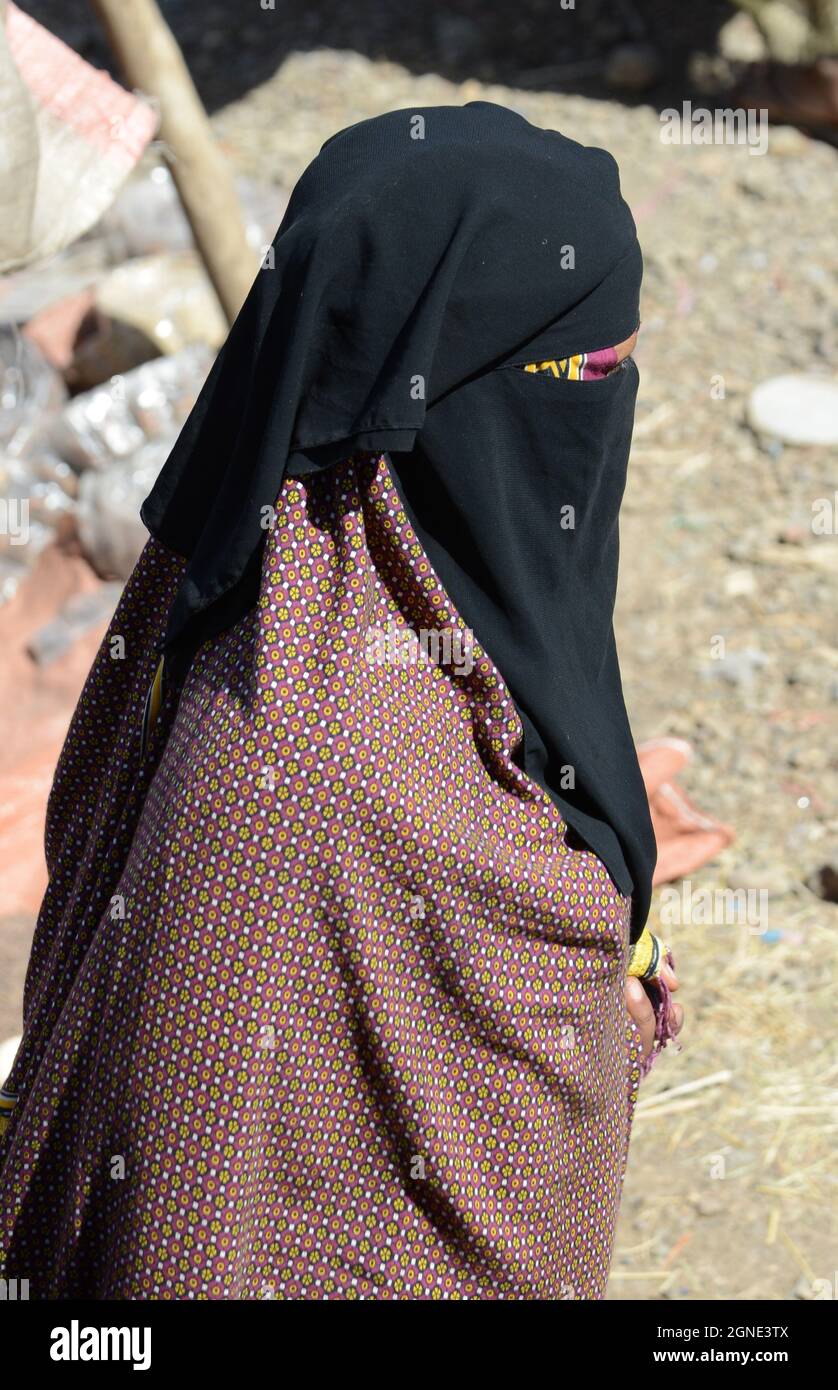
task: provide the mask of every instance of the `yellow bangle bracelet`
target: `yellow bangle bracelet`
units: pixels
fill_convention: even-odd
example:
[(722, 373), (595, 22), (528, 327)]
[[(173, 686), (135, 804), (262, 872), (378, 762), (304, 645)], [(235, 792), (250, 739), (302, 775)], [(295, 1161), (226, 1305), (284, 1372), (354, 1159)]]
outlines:
[(631, 946), (627, 972), (629, 976), (653, 980), (657, 978), (666, 960), (669, 948), (663, 941), (652, 933), (645, 926), (638, 941)]

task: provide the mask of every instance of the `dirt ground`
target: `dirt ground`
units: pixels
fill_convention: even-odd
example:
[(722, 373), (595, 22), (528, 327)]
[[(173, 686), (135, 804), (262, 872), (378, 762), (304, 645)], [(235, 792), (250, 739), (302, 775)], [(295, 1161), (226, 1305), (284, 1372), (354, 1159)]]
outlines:
[[(682, 918), (660, 927), (675, 952), (688, 1019), (681, 1053), (663, 1058), (641, 1092), (609, 1297), (616, 1299), (782, 1299), (838, 1295), (834, 1139), (838, 1126), (838, 1057), (833, 1019), (838, 932), (837, 908), (812, 890), (824, 865), (838, 866), (836, 799), (838, 472), (834, 448), (783, 445), (755, 434), (745, 419), (749, 393), (759, 382), (789, 370), (835, 372), (834, 192), (838, 155), (831, 146), (789, 127), (773, 128), (767, 153), (756, 157), (746, 146), (668, 146), (662, 143), (659, 103), (699, 95), (695, 71), (716, 72), (713, 44), (730, 7), (709, 3), (678, 28), (663, 5), (591, 6), (572, 37), (557, 27), (553, 5), (524, 5), (506, 56), (499, 27), (476, 4), (416, 15), (405, 6), (320, 6), (275, 22), (259, 8), (235, 36), (217, 5), (200, 6), (201, 26), (178, 4), (166, 8), (185, 44), (223, 145), (239, 170), (286, 191), (325, 138), (340, 126), (387, 109), (488, 98), (514, 107), (531, 120), (613, 151), (638, 224), (646, 270), (638, 360), (642, 388), (623, 520), (618, 632), (626, 695), (637, 740), (668, 735), (690, 740), (695, 758), (682, 780), (696, 803), (736, 828), (736, 842), (679, 889)], [(641, 96), (618, 101), (601, 83), (603, 46), (633, 37), (627, 15), (638, 15), (661, 60), (661, 79)], [(31, 915), (21, 912), (0, 922), (1, 1036), (13, 1030)], [(768, 923), (736, 920), (723, 893), (746, 890), (767, 910)], [(834, 499), (833, 531), (816, 535), (811, 522), (818, 499)], [(658, 892), (651, 925), (679, 911)], [(88, 53), (103, 60), (91, 23), (80, 18)], [(716, 893), (705, 919), (682, 904)], [(28, 6), (48, 19), (56, 6)]]

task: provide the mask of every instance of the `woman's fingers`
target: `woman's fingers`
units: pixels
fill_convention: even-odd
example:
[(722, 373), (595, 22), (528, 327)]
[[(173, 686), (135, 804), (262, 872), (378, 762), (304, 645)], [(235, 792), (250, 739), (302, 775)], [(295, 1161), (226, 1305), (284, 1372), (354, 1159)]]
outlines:
[[(625, 997), (630, 1016), (640, 1032), (642, 1041), (644, 1058), (650, 1054), (654, 1045), (656, 1025), (656, 1018), (650, 998), (640, 980), (631, 976), (626, 982)], [(660, 970), (660, 978), (673, 993), (679, 989), (679, 980), (673, 968), (665, 963)], [(671, 1013), (671, 1032), (676, 1035), (682, 1030), (684, 1019), (684, 1011), (682, 1006), (673, 1002)]]
[(625, 991), (626, 1003), (630, 1016), (640, 1032), (644, 1059), (651, 1053), (655, 1036), (655, 1014), (651, 1003), (639, 979), (632, 977), (627, 980)]
[(660, 969), (660, 976), (668, 986), (673, 993), (679, 989), (679, 981), (676, 973), (674, 969), (665, 963)]
[[(660, 971), (660, 977), (673, 993), (678, 990), (679, 986), (678, 978), (674, 970), (669, 965), (664, 965)], [(672, 1004), (672, 1030), (675, 1034), (679, 1033), (683, 1025), (684, 1017), (684, 1011), (682, 1006), (678, 1004)]]

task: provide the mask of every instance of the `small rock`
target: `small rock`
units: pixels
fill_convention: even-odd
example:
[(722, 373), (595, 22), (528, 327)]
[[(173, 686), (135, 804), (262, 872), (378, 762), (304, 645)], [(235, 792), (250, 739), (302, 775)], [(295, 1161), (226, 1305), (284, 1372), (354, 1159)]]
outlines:
[(726, 1209), (725, 1204), (716, 1192), (709, 1192), (700, 1194), (693, 1202), (694, 1208), (697, 1214), (703, 1217), (713, 1217), (722, 1214)]
[(754, 648), (746, 648), (741, 651), (728, 653), (722, 660), (716, 661), (704, 669), (708, 674), (715, 675), (734, 686), (749, 687), (753, 684), (755, 673), (766, 665), (768, 659), (764, 653)]
[(642, 91), (653, 85), (658, 76), (660, 64), (657, 52), (651, 45), (640, 43), (629, 43), (620, 45), (611, 51), (606, 61), (604, 73), (606, 84), (613, 89), (629, 91)]
[(808, 139), (802, 132), (791, 126), (772, 126), (769, 147), (769, 152), (772, 157), (789, 158), (798, 158), (808, 151)]
[(814, 1301), (817, 1297), (816, 1291), (811, 1282), (805, 1275), (801, 1274), (794, 1287), (791, 1294), (792, 1299), (804, 1301)]
[(777, 536), (778, 543), (789, 545), (800, 546), (805, 544), (808, 538), (807, 532), (804, 527), (798, 524), (789, 524), (781, 529)]
[(838, 444), (838, 381), (825, 377), (790, 373), (763, 381), (752, 391), (748, 405), (748, 419), (753, 431), (790, 444)]
[(719, 31), (717, 43), (720, 53), (730, 61), (743, 63), (756, 62), (766, 56), (765, 41), (752, 17), (747, 13), (739, 12), (724, 24)]
[(805, 881), (808, 888), (817, 896), (825, 901), (832, 903), (838, 903), (838, 868), (835, 863), (826, 862), (812, 872)]
[(73, 391), (87, 391), (105, 383), (115, 376), (120, 376), (159, 355), (158, 347), (143, 329), (122, 320), (111, 318), (94, 306), (82, 325), (71, 361), (67, 365), (64, 372), (66, 382)]
[(753, 572), (749, 569), (738, 569), (729, 573), (725, 580), (725, 590), (728, 595), (733, 597), (752, 595), (756, 590), (756, 582)]

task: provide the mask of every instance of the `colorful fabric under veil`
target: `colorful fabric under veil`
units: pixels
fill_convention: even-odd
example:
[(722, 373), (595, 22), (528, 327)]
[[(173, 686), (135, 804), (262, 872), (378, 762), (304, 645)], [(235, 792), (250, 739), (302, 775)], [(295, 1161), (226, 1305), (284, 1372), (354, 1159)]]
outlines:
[[(0, 1251), (4, 1276), (28, 1278), (31, 1297), (283, 1299), (599, 1299), (605, 1288), (640, 1070), (640, 1039), (623, 1002), (630, 906), (594, 853), (573, 846), (554, 802), (513, 760), (521, 723), (500, 673), (469, 637), (409, 525), (383, 456), (358, 455), (322, 472), (284, 483), (264, 550), (258, 606), (201, 648), (180, 689), (166, 689), (145, 757), (140, 752), (143, 709), (183, 561), (151, 539), (129, 582), (81, 698), (58, 767), (47, 816), (48, 891), (39, 917), (26, 987), (24, 1039), (6, 1088), (19, 1098), (0, 1148)], [(450, 634), (450, 661), (424, 655), (422, 631)]]

